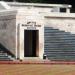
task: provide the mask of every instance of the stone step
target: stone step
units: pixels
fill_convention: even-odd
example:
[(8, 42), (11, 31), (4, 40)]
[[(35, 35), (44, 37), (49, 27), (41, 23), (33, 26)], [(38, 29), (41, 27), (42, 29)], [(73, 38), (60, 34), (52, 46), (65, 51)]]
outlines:
[(13, 61), (10, 59), (2, 59), (4, 58), (1, 59), (0, 57), (0, 61)]
[(48, 57), (48, 59), (50, 59), (52, 61), (75, 61), (75, 56), (70, 57), (64, 56), (66, 57)]
[(71, 41), (66, 42), (62, 41), (45, 41), (44, 43), (46, 44), (43, 46), (50, 45), (75, 45), (75, 42), (74, 41), (70, 42)]
[(7, 53), (3, 50), (0, 50), (0, 61), (12, 60), (13, 58)]
[(67, 37), (65, 36), (71, 37), (75, 37), (75, 34), (70, 35), (68, 32), (68, 34), (66, 33), (45, 33), (44, 36), (49, 36), (53, 37), (51, 36), (56, 37)]
[(58, 39), (63, 38), (75, 38), (75, 36), (60, 36), (62, 35), (58, 36), (50, 36), (48, 35), (47, 37), (47, 35), (43, 38), (56, 38), (54, 39), (60, 38)]
[(47, 54), (48, 59), (53, 60), (75, 60), (75, 34), (71, 34), (70, 32), (66, 32), (62, 30), (56, 29), (51, 28), (53, 27), (45, 27), (44, 32), (45, 33), (44, 36), (45, 41), (43, 42), (45, 43), (44, 46), (44, 53)]
[(0, 57), (8, 57), (8, 55), (0, 55)]
[(53, 42), (51, 46), (50, 44), (52, 43), (44, 45), (46, 49), (47, 47), (52, 48), (55, 47), (53, 48), (59, 47), (60, 48), (65, 47), (63, 48), (68, 47), (73, 47), (74, 49), (75, 45), (75, 44), (63, 44), (57, 43), (59, 44), (53, 44)]

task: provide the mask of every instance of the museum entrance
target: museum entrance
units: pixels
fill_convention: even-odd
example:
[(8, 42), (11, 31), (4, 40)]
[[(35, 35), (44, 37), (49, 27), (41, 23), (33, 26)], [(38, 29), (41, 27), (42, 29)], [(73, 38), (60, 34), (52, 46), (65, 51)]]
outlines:
[(39, 55), (39, 30), (24, 30), (24, 57), (38, 57)]

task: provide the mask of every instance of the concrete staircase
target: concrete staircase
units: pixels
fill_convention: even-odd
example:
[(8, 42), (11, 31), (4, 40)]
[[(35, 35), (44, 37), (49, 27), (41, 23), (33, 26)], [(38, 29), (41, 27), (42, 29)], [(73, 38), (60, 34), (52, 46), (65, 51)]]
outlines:
[(15, 59), (10, 55), (4, 51), (0, 50), (0, 61), (10, 61)]
[(45, 27), (44, 30), (44, 40), (45, 38), (44, 44), (45, 42), (44, 47), (44, 53), (48, 56), (46, 57), (50, 60), (68, 60), (72, 61), (75, 60), (75, 34), (71, 34), (70, 32), (66, 32), (62, 30), (56, 29), (51, 28), (53, 27)]

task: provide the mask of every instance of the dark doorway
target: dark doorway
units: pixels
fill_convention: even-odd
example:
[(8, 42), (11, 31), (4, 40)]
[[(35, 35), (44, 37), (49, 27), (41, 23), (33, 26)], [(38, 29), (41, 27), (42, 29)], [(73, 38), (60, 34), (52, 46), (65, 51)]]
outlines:
[(38, 57), (39, 44), (39, 37), (38, 39), (39, 35), (39, 31), (37, 30), (24, 30), (24, 57)]

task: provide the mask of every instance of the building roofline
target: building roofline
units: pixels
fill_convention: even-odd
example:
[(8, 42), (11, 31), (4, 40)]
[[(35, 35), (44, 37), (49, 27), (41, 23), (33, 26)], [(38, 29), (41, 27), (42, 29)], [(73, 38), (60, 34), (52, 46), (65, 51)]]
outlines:
[(48, 14), (50, 13), (46, 13), (44, 14), (43, 12), (44, 17), (47, 18), (66, 18), (71, 19), (69, 18), (74, 19), (75, 19), (75, 13), (52, 13)]
[(12, 9), (14, 10), (11, 9), (9, 10), (4, 10), (0, 11), (0, 16), (5, 16), (12, 15), (16, 15), (17, 14), (17, 10)]
[(20, 6), (30, 6), (43, 7), (58, 7), (67, 8), (71, 8), (73, 6), (66, 4), (46, 4), (42, 3), (44, 4), (40, 3), (26, 3), (14, 2), (5, 2), (9, 5)]
[(5, 11), (5, 9), (10, 9), (10, 7), (6, 2), (2, 1), (0, 1), (0, 7), (3, 7)]

